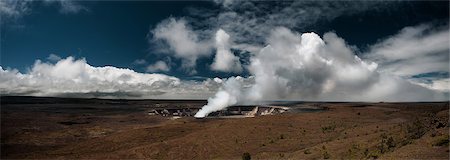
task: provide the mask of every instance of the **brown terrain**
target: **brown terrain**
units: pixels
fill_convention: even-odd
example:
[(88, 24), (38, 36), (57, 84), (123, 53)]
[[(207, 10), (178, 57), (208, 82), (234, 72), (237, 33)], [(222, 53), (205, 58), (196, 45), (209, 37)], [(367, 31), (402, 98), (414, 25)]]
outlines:
[(184, 117), (177, 119), (157, 115), (151, 116), (146, 113), (150, 109), (169, 107), (186, 107), (199, 108), (207, 101), (143, 100), (119, 100), (11, 97), (1, 97), (1, 159), (8, 159), (120, 159), (239, 159), (251, 157), (253, 159), (420, 159), (449, 159), (449, 102), (421, 103), (332, 103), (302, 102), (289, 107), (308, 106), (320, 106), (327, 109), (316, 112), (288, 112), (276, 115), (258, 116), (251, 118), (235, 118), (231, 119), (215, 118), (196, 119), (192, 117)]

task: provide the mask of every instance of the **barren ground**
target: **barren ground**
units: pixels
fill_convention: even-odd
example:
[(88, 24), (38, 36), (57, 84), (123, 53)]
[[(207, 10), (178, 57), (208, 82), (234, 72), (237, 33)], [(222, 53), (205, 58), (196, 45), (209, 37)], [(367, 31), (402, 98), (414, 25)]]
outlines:
[(201, 107), (206, 101), (158, 101), (144, 100), (138, 101), (116, 100), (37, 98), (28, 97), (1, 97), (1, 159), (7, 159), (90, 158), (99, 159), (113, 158), (185, 159), (241, 159), (244, 153), (249, 153), (252, 159), (366, 159), (374, 158), (391, 159), (449, 159), (449, 102), (429, 103), (316, 103), (308, 102), (301, 105), (319, 105), (328, 107), (328, 111), (309, 113), (289, 113), (277, 115), (237, 119), (196, 119), (189, 117), (173, 120), (163, 117), (146, 115), (145, 110), (155, 107)]

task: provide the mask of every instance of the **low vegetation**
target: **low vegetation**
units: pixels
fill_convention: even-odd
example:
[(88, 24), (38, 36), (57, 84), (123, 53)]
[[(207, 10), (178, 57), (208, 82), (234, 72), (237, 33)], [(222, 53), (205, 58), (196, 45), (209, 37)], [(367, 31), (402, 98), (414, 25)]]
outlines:
[(243, 152), (242, 159), (243, 160), (251, 160), (251, 156), (250, 153), (246, 152), (244, 154)]
[(449, 146), (449, 135), (442, 135), (444, 136), (440, 136), (435, 139), (432, 145), (435, 146)]
[(336, 127), (336, 124), (332, 123), (332, 124), (325, 126), (321, 127), (323, 133), (331, 132), (335, 131)]

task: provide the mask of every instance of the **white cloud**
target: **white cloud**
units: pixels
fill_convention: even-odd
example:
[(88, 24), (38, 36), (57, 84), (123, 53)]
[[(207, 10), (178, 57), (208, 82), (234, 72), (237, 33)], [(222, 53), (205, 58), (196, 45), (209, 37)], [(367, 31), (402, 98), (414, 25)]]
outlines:
[[(165, 52), (172, 55), (178, 58), (182, 58), (184, 68), (194, 68), (196, 63), (197, 59), (202, 56), (206, 56), (210, 54), (212, 47), (211, 43), (209, 41), (200, 39), (198, 34), (189, 27), (186, 20), (182, 19), (168, 18), (157, 25), (151, 32), (153, 36), (150, 42), (164, 42), (169, 47), (170, 51)], [(167, 46), (164, 45), (159, 47), (159, 49), (163, 49)]]
[(149, 72), (156, 72), (161, 71), (166, 72), (170, 71), (170, 67), (168, 66), (166, 62), (162, 61), (159, 61), (155, 62), (155, 63), (148, 66), (147, 65), (146, 71)]
[(133, 64), (142, 65), (147, 63), (148, 62), (144, 59), (135, 59), (137, 60), (133, 61)]
[(84, 11), (89, 11), (88, 8), (82, 5), (75, 1), (67, 0), (51, 0), (47, 2), (59, 2), (60, 8), (60, 12), (62, 13), (69, 14), (73, 14), (78, 13)]
[(398, 34), (392, 36), (373, 46), (372, 47), (372, 56), (378, 56), (377, 59), (393, 60), (397, 60), (408, 59), (412, 57), (437, 53), (448, 50), (448, 44), (449, 40), (448, 33), (448, 28), (441, 30), (436, 31), (431, 29), (432, 26), (427, 24), (417, 25), (419, 26), (410, 27), (406, 27), (401, 30)]
[[(275, 28), (281, 26), (291, 29), (299, 29), (313, 26), (319, 22), (323, 22), (330, 21), (342, 15), (351, 15), (370, 10), (381, 11), (390, 8), (386, 6), (394, 5), (396, 3), (379, 2), (375, 1), (365, 2), (344, 2), (322, 1), (289, 1), (261, 3), (256, 1), (217, 0), (214, 0), (220, 7), (208, 8), (191, 8), (188, 10), (190, 14), (189, 19), (191, 23), (197, 26), (206, 26), (215, 30), (221, 28), (227, 32), (233, 39), (235, 43), (232, 48), (240, 49), (256, 53), (265, 45), (266, 36)], [(209, 32), (211, 37), (215, 32)]]
[(235, 56), (230, 50), (230, 37), (226, 32), (221, 29), (219, 29), (216, 33), (216, 38), (215, 36), (216, 44), (216, 54), (213, 62), (211, 66), (212, 71), (213, 70), (227, 72), (233, 72), (238, 73), (242, 72), (242, 68), (240, 63), (239, 61), (239, 57)]
[(449, 59), (450, 45), (449, 36), (450, 36), (448, 27), (435, 29), (429, 24), (423, 24), (416, 26), (403, 28), (399, 33), (383, 40), (372, 46), (370, 52), (365, 54), (365, 58), (377, 62), (380, 68), (380, 71), (386, 73), (404, 77), (410, 79), (411, 82), (425, 87), (439, 91), (449, 91), (444, 86), (448, 78), (438, 78), (428, 79), (428, 77), (422, 77), (411, 78), (414, 76), (430, 73), (449, 73)]
[(214, 97), (208, 99), (208, 104), (204, 106), (197, 116), (202, 118), (212, 111), (216, 111), (238, 103), (246, 103), (250, 102), (259, 103), (262, 101), (282, 99), (303, 100), (332, 101), (423, 101), (446, 100), (447, 98), (444, 93), (434, 91), (422, 86), (413, 84), (408, 81), (397, 76), (378, 72), (376, 63), (365, 61), (359, 58), (343, 39), (332, 33), (326, 33), (322, 40), (316, 33), (308, 33), (298, 34), (284, 27), (280, 27), (273, 30), (266, 40), (268, 45), (252, 57), (249, 69), (250, 73), (254, 76), (254, 82), (251, 86), (243, 87), (242, 82), (233, 78), (221, 83), (224, 84), (219, 90)]
[(61, 57), (55, 54), (51, 54), (46, 58), (49, 60), (55, 62), (61, 60)]
[(68, 0), (47, 0), (43, 1), (23, 0), (1, 0), (0, 3), (0, 14), (3, 16), (2, 19), (9, 18), (15, 19), (23, 16), (32, 12), (32, 9), (33, 5), (40, 5), (40, 3), (44, 3), (44, 5), (53, 4), (57, 4), (59, 7), (59, 11), (62, 13), (78, 13), (82, 11), (88, 11), (88, 8), (80, 4), (76, 1)]
[(444, 92), (450, 92), (450, 78), (435, 79), (428, 81), (424, 80), (421, 78), (417, 79), (411, 79), (410, 81), (415, 84), (420, 85), (422, 86), (430, 89), (439, 91)]
[(121, 97), (155, 97), (174, 94), (173, 88), (178, 88), (180, 93), (183, 90), (179, 88), (183, 86), (178, 78), (160, 74), (150, 74), (138, 73), (129, 69), (118, 68), (110, 66), (100, 67), (95, 67), (88, 65), (85, 59), (81, 59), (77, 60), (72, 57), (68, 57), (59, 61), (54, 64), (50, 63), (43, 63), (38, 59), (28, 73), (23, 74), (15, 70), (5, 70), (0, 67), (0, 86), (2, 94), (11, 95), (24, 95), (47, 96), (62, 96), (66, 95), (73, 96), (91, 96), (96, 97), (109, 96), (114, 98)]
[(234, 0), (214, 0), (215, 3), (220, 4), (225, 7), (229, 7), (231, 5), (236, 1)]
[[(249, 97), (252, 100), (287, 98), (300, 98), (304, 100), (321, 100), (332, 99), (326, 94), (341, 92), (345, 95), (361, 94), (378, 81), (378, 74), (375, 70), (377, 66), (376, 63), (366, 62), (357, 57), (353, 52), (346, 44), (344, 40), (338, 37), (333, 33), (326, 33), (323, 41), (316, 33), (306, 33), (300, 34), (293, 32), (285, 28), (281, 27), (272, 31), (267, 41), (269, 45), (262, 49), (258, 54), (251, 58), (252, 61), (249, 70), (255, 77), (256, 84), (253, 87)], [(378, 100), (370, 97), (366, 100)], [(343, 99), (349, 100), (347, 97)]]
[(75, 14), (81, 12), (85, 12), (89, 11), (89, 9), (83, 5), (80, 4), (79, 1), (71, 0), (45, 0), (43, 1), (44, 5), (57, 5), (59, 9), (59, 12), (63, 14)]
[(3, 17), (1, 18), (18, 18), (30, 12), (31, 8), (30, 7), (30, 3), (32, 3), (32, 1), (22, 0), (1, 0), (0, 3), (0, 13)]
[[(246, 50), (252, 54), (257, 54), (265, 45), (266, 36), (276, 27), (281, 26), (288, 28), (298, 28), (309, 27), (315, 24), (319, 21), (326, 21), (331, 20), (342, 15), (349, 15), (369, 10), (377, 10), (381, 8), (385, 8), (391, 3), (371, 2), (340, 2), (338, 3), (329, 1), (323, 2), (293, 1), (285, 1), (281, 3), (276, 2), (270, 3), (261, 3), (250, 1), (216, 0), (215, 2), (221, 6), (213, 8), (207, 8), (189, 7), (187, 16), (181, 19), (171, 18), (167, 19), (160, 23), (152, 32), (161, 34), (153, 38), (151, 42), (153, 46), (156, 45), (158, 49), (163, 50), (169, 48), (169, 51), (175, 52), (174, 56), (185, 59), (182, 64), (184, 68), (193, 68), (198, 57), (209, 54), (215, 40), (211, 39), (219, 28), (227, 31), (228, 36), (233, 37), (234, 43), (230, 44), (230, 48), (241, 50), (236, 56), (231, 56), (225, 50), (217, 55), (225, 56), (225, 59), (235, 59), (231, 57), (246, 57), (243, 53), (247, 54)], [(224, 62), (216, 61), (212, 69), (221, 71), (224, 69), (228, 73), (229, 71)], [(153, 40), (163, 40), (169, 47), (163, 47)], [(235, 73), (239, 69), (233, 69)], [(245, 58), (241, 61), (248, 61)]]
[[(47, 96), (66, 97), (84, 97), (113, 98), (149, 98), (156, 99), (160, 98), (165, 99), (204, 99), (214, 94), (222, 85), (226, 79), (214, 78), (215, 79), (208, 78), (203, 81), (181, 80), (175, 77), (162, 74), (139, 73), (127, 68), (117, 68), (112, 66), (96, 67), (89, 65), (85, 59), (76, 59), (72, 57), (67, 57), (53, 63), (37, 60), (27, 73), (21, 73), (15, 69), (5, 69), (0, 66), (0, 95), (7, 95)], [(246, 78), (238, 77), (245, 88), (254, 82), (252, 77)]]

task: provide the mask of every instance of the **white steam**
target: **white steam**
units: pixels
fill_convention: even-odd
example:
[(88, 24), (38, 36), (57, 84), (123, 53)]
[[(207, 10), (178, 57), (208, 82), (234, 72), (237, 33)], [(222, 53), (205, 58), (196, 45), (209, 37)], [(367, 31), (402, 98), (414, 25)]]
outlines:
[(402, 79), (387, 75), (377, 72), (378, 65), (373, 62), (367, 62), (361, 59), (356, 55), (351, 47), (347, 45), (345, 41), (334, 33), (325, 33), (322, 40), (316, 33), (305, 33), (301, 35), (283, 27), (280, 27), (273, 30), (266, 41), (268, 45), (261, 50), (251, 58), (251, 62), (248, 69), (253, 76), (255, 81), (253, 85), (247, 89), (243, 88), (239, 82), (232, 78), (225, 81), (224, 86), (216, 94), (213, 98), (208, 99), (208, 104), (203, 107), (195, 117), (203, 117), (212, 112), (224, 109), (229, 106), (238, 103), (250, 102), (257, 103), (262, 100), (286, 99), (301, 100), (327, 100), (332, 101), (336, 100), (359, 101), (415, 101), (445, 99), (444, 95), (430, 90), (420, 86), (412, 84)]
[[(224, 83), (222, 88), (220, 88), (218, 92), (214, 95), (214, 97), (208, 99), (208, 104), (204, 106), (203, 107), (200, 111), (196, 113), (195, 117), (204, 117), (208, 115), (208, 114), (212, 112), (221, 110), (227, 107), (235, 104), (240, 100), (239, 98), (241, 95), (242, 86), (243, 82), (243, 78), (238, 76), (239, 77), (231, 77), (227, 79)], [(214, 80), (219, 81), (219, 78)], [(221, 79), (220, 82), (222, 81)]]

